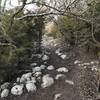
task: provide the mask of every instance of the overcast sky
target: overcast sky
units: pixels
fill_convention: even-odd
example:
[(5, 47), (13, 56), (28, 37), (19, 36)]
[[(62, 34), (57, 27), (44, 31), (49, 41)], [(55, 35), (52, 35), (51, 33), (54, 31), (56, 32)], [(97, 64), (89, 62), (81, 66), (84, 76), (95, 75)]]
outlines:
[[(18, 0), (7, 0), (6, 7), (7, 8), (12, 8), (19, 5), (18, 2)], [(2, 0), (1, 6), (2, 5), (3, 5), (5, 0)], [(27, 2), (31, 2), (33, 0), (27, 0)], [(45, 0), (48, 2), (49, 2), (49, 0)], [(29, 5), (32, 6), (34, 5)]]
[[(11, 9), (17, 6), (19, 6), (18, 0), (7, 0), (6, 5), (6, 9)], [(29, 4), (31, 5), (27, 5), (26, 4), (25, 9), (27, 9), (30, 11), (35, 11), (39, 8), (34, 4)], [(6, 0), (2, 0), (1, 6), (3, 6), (5, 1)], [(27, 0), (27, 3), (33, 1), (31, 0)], [(44, 0), (47, 2), (49, 2), (49, 0)], [(26, 11), (27, 11), (28, 10), (26, 10)]]

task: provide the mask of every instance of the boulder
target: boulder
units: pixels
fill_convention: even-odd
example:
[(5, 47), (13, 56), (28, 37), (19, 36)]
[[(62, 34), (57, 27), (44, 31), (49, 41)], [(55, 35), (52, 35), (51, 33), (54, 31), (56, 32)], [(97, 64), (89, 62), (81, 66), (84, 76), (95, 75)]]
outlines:
[(16, 95), (21, 95), (23, 92), (23, 86), (24, 88), (23, 84), (19, 85), (14, 85), (16, 86), (12, 87), (11, 92), (11, 94)]

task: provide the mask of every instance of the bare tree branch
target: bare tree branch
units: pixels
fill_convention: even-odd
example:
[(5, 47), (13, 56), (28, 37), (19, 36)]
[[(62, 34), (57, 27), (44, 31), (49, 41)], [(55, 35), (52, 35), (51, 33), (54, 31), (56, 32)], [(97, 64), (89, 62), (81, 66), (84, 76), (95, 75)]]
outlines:
[(73, 5), (75, 3), (79, 1), (80, 0), (74, 0), (74, 1), (70, 3), (67, 7), (67, 8), (64, 9), (66, 10), (62, 10), (55, 7), (57, 6), (51, 6), (45, 3), (35, 2), (26, 3), (26, 6), (28, 4), (32, 4), (30, 3), (34, 4), (35, 4), (35, 3), (46, 7), (50, 9), (51, 9), (55, 10), (51, 12), (50, 11), (48, 12), (42, 13), (28, 14), (23, 16), (19, 18), (16, 19), (19, 20), (20, 20), (27, 17), (36, 17), (43, 16), (56, 15), (60, 15), (72, 17), (76, 17), (76, 18), (85, 22), (91, 24), (91, 20), (86, 19), (82, 17), (81, 16), (76, 14), (77, 13), (73, 13), (70, 11), (68, 11), (69, 7)]
[(65, 13), (61, 12), (58, 13), (51, 12), (47, 13), (43, 13), (37, 14), (38, 13), (34, 14), (28, 14), (18, 18), (15, 19), (17, 20), (21, 20), (27, 17), (36, 17), (43, 16), (56, 15), (60, 15), (64, 16), (75, 17), (80, 20), (85, 22), (91, 24), (91, 20), (88, 20), (77, 15), (73, 13), (69, 12)]
[(10, 23), (8, 30), (9, 31), (11, 31), (12, 26), (14, 19), (14, 17), (22, 11), (26, 4), (26, 1), (28, 0), (23, 0), (23, 3), (20, 9), (13, 14), (11, 18)]

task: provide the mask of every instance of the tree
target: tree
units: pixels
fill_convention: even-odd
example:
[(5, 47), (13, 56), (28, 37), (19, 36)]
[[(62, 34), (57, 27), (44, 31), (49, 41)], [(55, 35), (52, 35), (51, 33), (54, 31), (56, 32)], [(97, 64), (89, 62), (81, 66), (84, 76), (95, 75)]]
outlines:
[[(10, 11), (8, 11), (2, 15), (1, 20), (1, 25), (0, 29), (1, 27), (0, 36), (1, 36), (0, 41), (0, 65), (1, 63), (0, 70), (1, 68), (0, 72), (1, 74), (3, 70), (4, 73), (9, 73), (9, 77), (11, 77), (11, 74), (13, 74), (23, 69), (21, 69), (24, 65), (24, 67), (28, 65), (29, 61), (30, 63), (32, 59), (31, 58), (32, 54), (36, 52), (34, 52), (35, 47), (35, 44), (33, 43), (37, 42), (38, 44), (36, 46), (38, 47), (37, 50), (38, 51), (40, 51), (41, 50), (40, 45), (42, 37), (43, 22), (44, 21), (43, 18), (37, 17), (39, 18), (35, 18), (29, 17), (22, 20), (14, 20), (12, 27), (11, 25), (11, 29), (10, 31), (8, 27), (9, 25), (10, 16), (14, 13), (13, 12), (11, 9)], [(24, 15), (23, 14), (23, 12), (22, 12), (17, 15), (18, 16)], [(10, 74), (11, 71), (13, 71), (14, 72)], [(5, 70), (8, 69), (9, 66), (9, 70)], [(40, 23), (41, 21), (41, 25)], [(7, 76), (6, 74), (5, 76)]]

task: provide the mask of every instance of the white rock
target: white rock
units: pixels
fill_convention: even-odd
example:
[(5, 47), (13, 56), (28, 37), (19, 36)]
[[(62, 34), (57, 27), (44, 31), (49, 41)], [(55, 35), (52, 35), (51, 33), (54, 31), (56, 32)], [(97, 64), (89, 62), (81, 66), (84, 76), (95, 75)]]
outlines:
[(57, 44), (54, 44), (54, 46), (57, 46)]
[(58, 55), (59, 56), (63, 55), (63, 54), (59, 52)]
[(13, 86), (17, 85), (16, 81), (15, 83), (14, 81)]
[(63, 74), (57, 74), (55, 78), (57, 81), (60, 77), (61, 78), (66, 76)]
[(58, 49), (54, 52), (59, 56), (63, 55), (62, 54), (60, 51), (60, 49)]
[(41, 70), (42, 69), (45, 69), (46, 67), (46, 65), (40, 65)]
[(32, 73), (26, 73), (25, 75), (24, 73), (20, 79), (21, 84), (22, 83), (30, 80), (32, 76)]
[(57, 49), (55, 52), (56, 54), (60, 53), (60, 49)]
[(9, 90), (8, 89), (4, 89), (1, 93), (1, 98), (7, 97), (9, 94)]
[(26, 78), (22, 77), (20, 79), (20, 83), (25, 83), (27, 81)]
[(25, 84), (27, 81), (31, 81), (31, 79), (32, 77), (29, 77), (27, 78)]
[(1, 89), (3, 90), (7, 88), (8, 88), (10, 83), (6, 82), (5, 83), (1, 85)]
[(45, 61), (49, 59), (50, 58), (46, 55), (45, 54), (42, 58), (43, 61)]
[(58, 49), (54, 52), (59, 56), (63, 55), (60, 51), (60, 49)]
[(89, 63), (94, 64), (99, 64), (99, 61), (92, 61)]
[(88, 66), (84, 66), (84, 69), (88, 68), (86, 67)]
[(41, 67), (36, 67), (32, 69), (33, 71), (33, 73), (38, 72), (42, 71), (41, 70)]
[(58, 100), (62, 95), (61, 93), (57, 93), (59, 94), (55, 94), (54, 99), (54, 100)]
[(44, 62), (44, 64), (47, 64), (47, 62)]
[(75, 60), (74, 63), (75, 64), (79, 64), (81, 62), (79, 60)]
[(38, 63), (33, 63), (29, 66), (36, 66), (37, 64)]
[(18, 76), (16, 80), (17, 83), (20, 82), (20, 78)]
[(50, 65), (46, 68), (49, 70), (54, 70), (55, 69), (53, 65)]
[(37, 76), (37, 81), (40, 81), (41, 80), (41, 76), (39, 76), (38, 78)]
[(44, 75), (42, 79), (42, 83), (43, 82), (41, 85), (43, 89), (44, 88), (51, 86), (53, 83), (54, 85), (54, 79), (53, 78), (49, 76), (49, 74), (45, 75)]
[(99, 61), (95, 61), (94, 60), (95, 64), (100, 64), (100, 62)]
[(82, 64), (78, 64), (79, 67), (84, 66)]
[(26, 88), (28, 92), (33, 92), (37, 90), (36, 85), (32, 82), (30, 82), (26, 84)]
[(91, 65), (91, 63), (83, 63), (83, 66), (87, 66)]
[(62, 72), (68, 72), (68, 69), (64, 67), (60, 67), (62, 68), (59, 68), (55, 71)]
[(36, 77), (38, 77), (42, 75), (42, 72), (37, 72), (33, 75)]
[(43, 56), (40, 54), (37, 55), (39, 59), (40, 58)]
[(32, 77), (31, 80), (32, 83), (36, 83), (36, 78), (34, 77)]
[(36, 78), (35, 77), (31, 77), (30, 79), (25, 82), (26, 83), (33, 82), (31, 83), (36, 83)]
[(32, 75), (32, 73), (28, 72), (30, 73), (23, 74), (23, 78), (24, 76), (26, 79), (31, 77)]
[(98, 71), (97, 66), (94, 66), (90, 69), (93, 71)]
[(12, 87), (11, 92), (13, 95), (21, 95), (23, 92), (23, 86), (24, 88), (23, 84), (19, 85), (14, 85), (16, 86)]
[(95, 64), (95, 62), (93, 61), (89, 62), (92, 64)]
[(74, 82), (70, 80), (65, 80), (65, 83), (68, 83), (70, 85), (74, 85)]
[(62, 59), (66, 59), (66, 54), (65, 56), (64, 54), (60, 56)]

